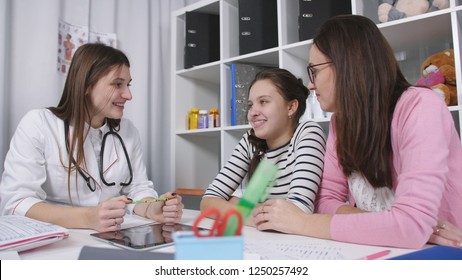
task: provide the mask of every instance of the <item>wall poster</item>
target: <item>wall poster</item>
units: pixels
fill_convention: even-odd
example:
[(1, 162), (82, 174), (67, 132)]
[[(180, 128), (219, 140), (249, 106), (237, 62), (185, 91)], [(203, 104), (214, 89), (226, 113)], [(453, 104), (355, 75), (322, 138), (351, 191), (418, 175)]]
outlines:
[(105, 44), (115, 48), (117, 47), (117, 37), (115, 33), (109, 33), (90, 31), (88, 26), (73, 25), (60, 19), (59, 23), (58, 36), (58, 46), (57, 69), (59, 73), (67, 74), (73, 55), (78, 48), (82, 45), (89, 42), (97, 42)]

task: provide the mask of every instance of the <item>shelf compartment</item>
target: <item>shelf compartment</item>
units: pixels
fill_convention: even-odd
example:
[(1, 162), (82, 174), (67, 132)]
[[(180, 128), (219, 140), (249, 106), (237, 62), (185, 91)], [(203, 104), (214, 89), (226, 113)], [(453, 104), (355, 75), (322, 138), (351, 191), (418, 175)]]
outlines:
[(239, 126), (235, 129), (227, 129), (223, 134), (223, 142), (221, 154), (223, 155), (222, 158), (221, 166), (224, 166), (231, 156), (234, 150), (234, 149), (241, 139), (246, 132), (250, 129), (250, 125), (243, 125)]
[(174, 161), (175, 187), (182, 188), (194, 188), (205, 189), (213, 180), (216, 174), (218, 174), (220, 166), (220, 156), (216, 156), (220, 154), (220, 131), (214, 133), (200, 134), (188, 134), (175, 136), (175, 142), (174, 144), (176, 148)]
[[(352, 3), (352, 8), (353, 14), (363, 15), (369, 18), (378, 24), (383, 24), (379, 22), (378, 15), (378, 1), (362, 0), (353, 0)], [(435, 13), (450, 13), (450, 8), (439, 10), (405, 18), (387, 22), (388, 23), (396, 22), (400, 23), (401, 21), (414, 20), (422, 16), (430, 16), (428, 17), (434, 16)], [(387, 23), (382, 23), (385, 24)]]
[[(172, 26), (172, 45), (175, 46), (175, 55), (176, 57), (174, 66), (175, 70), (179, 70), (184, 69), (184, 53), (186, 32), (185, 21), (185, 13), (188, 11), (192, 11), (219, 15), (220, 7), (220, 1), (209, 0), (207, 1), (202, 1), (198, 3), (188, 6), (173, 13)], [(221, 18), (219, 22), (222, 22)]]
[(307, 72), (306, 68), (309, 63), (309, 52), (312, 44), (306, 41), (298, 44), (294, 44), (287, 48), (284, 48), (281, 53), (282, 57), (282, 62), (280, 67), (286, 69), (292, 73), (298, 78), (302, 78), (304, 85), (308, 86), (308, 81), (309, 81)]
[[(188, 130), (188, 114), (192, 107), (209, 110), (211, 108), (220, 108), (220, 66), (217, 64), (210, 67), (204, 67), (193, 70), (181, 71), (176, 75), (174, 92), (175, 96), (174, 107), (177, 113), (175, 116), (175, 130)], [(182, 113), (182, 117), (180, 116), (180, 112)]]
[(453, 48), (453, 38), (451, 24), (451, 14), (446, 12), (442, 11), (437, 15), (430, 13), (424, 15), (413, 17), (413, 20), (408, 19), (404, 24), (402, 20), (379, 25), (380, 29), (392, 47), (396, 55), (402, 71), (405, 76), (411, 83), (415, 83), (421, 77), (420, 68), (423, 61), (429, 56), (444, 49)]

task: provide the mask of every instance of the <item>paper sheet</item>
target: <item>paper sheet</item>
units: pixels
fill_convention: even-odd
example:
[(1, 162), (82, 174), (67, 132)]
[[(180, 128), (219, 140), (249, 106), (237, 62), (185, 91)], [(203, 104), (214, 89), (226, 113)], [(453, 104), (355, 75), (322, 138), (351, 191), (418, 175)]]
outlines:
[(286, 260), (295, 259), (318, 260), (342, 260), (346, 258), (342, 254), (341, 247), (332, 246), (325, 243), (305, 243), (295, 242), (259, 241), (245, 241), (245, 252), (247, 253), (259, 255), (262, 260)]
[(52, 243), (65, 238), (68, 236), (68, 229), (56, 225), (35, 220), (25, 216), (13, 215), (0, 216), (0, 250), (15, 250), (19, 252)]

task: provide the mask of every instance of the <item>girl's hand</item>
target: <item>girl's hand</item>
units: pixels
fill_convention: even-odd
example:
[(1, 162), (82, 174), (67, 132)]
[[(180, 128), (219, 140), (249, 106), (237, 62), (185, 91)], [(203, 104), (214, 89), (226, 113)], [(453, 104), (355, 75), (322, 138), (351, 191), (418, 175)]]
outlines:
[(462, 247), (462, 230), (454, 225), (444, 220), (439, 219), (437, 225), (434, 229), (433, 234), (429, 237), (429, 242), (434, 244), (447, 246), (458, 247)]
[(302, 220), (305, 213), (299, 208), (295, 205), (289, 201), (284, 199), (271, 199), (256, 207), (252, 213), (254, 222), (258, 230), (274, 230), (286, 233), (296, 233), (301, 231), (297, 228), (304, 223), (299, 221), (301, 218)]

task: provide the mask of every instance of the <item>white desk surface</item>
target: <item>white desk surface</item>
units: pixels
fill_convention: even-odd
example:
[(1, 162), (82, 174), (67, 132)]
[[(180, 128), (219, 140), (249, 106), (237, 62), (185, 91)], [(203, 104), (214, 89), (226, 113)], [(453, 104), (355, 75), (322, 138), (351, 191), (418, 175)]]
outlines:
[[(89, 235), (95, 231), (91, 230), (71, 229), (68, 238), (49, 245), (42, 246), (25, 252), (19, 253), (19, 258), (27, 260), (37, 259), (48, 260), (77, 260), (83, 246), (114, 248), (118, 248), (114, 246), (97, 240)], [(300, 242), (300, 244), (306, 243), (311, 244), (315, 242), (326, 242), (326, 245), (336, 246), (341, 248), (343, 256), (347, 259), (357, 259), (389, 248), (391, 251), (384, 259), (404, 254), (415, 250), (405, 249), (384, 247), (360, 245), (356, 244), (331, 241), (302, 236), (271, 232), (263, 232), (251, 227), (246, 226), (243, 230), (243, 235), (245, 239), (284, 242)], [(122, 225), (122, 229), (152, 222), (137, 216), (125, 216), (125, 221)], [(199, 212), (196, 210), (189, 210), (185, 209), (181, 223), (192, 225)], [(200, 224), (204, 227), (210, 227), (212, 223), (211, 219)], [(168, 251), (172, 252), (172, 246), (161, 248), (157, 251)]]

